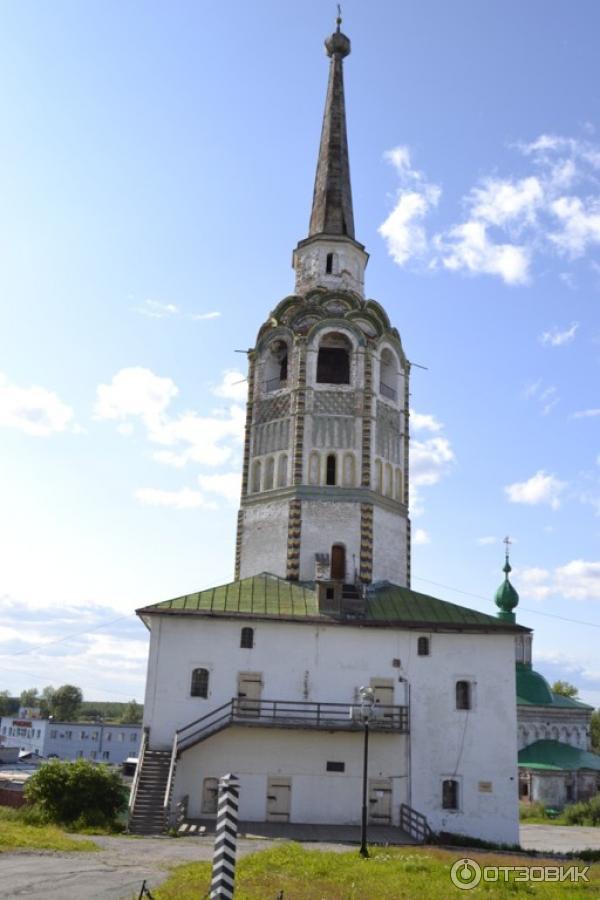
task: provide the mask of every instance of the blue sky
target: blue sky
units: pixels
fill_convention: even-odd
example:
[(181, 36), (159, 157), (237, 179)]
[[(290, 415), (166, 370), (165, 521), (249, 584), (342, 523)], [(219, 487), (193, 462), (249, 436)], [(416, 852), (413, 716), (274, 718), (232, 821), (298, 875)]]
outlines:
[[(333, 26), (333, 3), (230, 2), (18, 4), (4, 8), (0, 48), (0, 192), (0, 608), (0, 685), (17, 692), (26, 686), (76, 682), (90, 699), (143, 697), (146, 633), (131, 611), (142, 605), (229, 580), (232, 574), (244, 385), (244, 355), (269, 310), (292, 290), (291, 250), (306, 235), (327, 71), (322, 42)], [(549, 677), (575, 681), (586, 699), (600, 706), (600, 315), (600, 134), (597, 39), (600, 14), (596, 2), (413, 2), (344, 3), (344, 29), (354, 44), (346, 66), (347, 107), (357, 236), (370, 250), (366, 292), (387, 307), (411, 360), (428, 368), (412, 370), (414, 588), (489, 612), (501, 576), (503, 536), (510, 533), (520, 621), (534, 628), (537, 666)]]

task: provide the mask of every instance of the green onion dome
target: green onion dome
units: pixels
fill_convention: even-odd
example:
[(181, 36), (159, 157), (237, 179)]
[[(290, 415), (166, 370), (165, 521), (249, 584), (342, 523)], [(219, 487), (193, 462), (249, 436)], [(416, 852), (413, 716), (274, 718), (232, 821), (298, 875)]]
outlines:
[(511, 568), (507, 555), (503, 570), (505, 574), (505, 579), (496, 592), (495, 597), (495, 602), (499, 610), (498, 617), (507, 621), (515, 622), (514, 608), (518, 605), (519, 599), (518, 593), (509, 580), (509, 575)]

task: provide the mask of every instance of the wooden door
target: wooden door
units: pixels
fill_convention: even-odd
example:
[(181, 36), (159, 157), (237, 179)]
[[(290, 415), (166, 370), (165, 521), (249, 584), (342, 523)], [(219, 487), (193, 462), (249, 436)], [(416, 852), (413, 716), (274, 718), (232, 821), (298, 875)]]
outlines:
[(210, 777), (204, 779), (203, 785), (202, 804), (202, 815), (214, 815), (217, 813), (218, 801), (218, 778)]
[(267, 789), (267, 821), (276, 822), (288, 822), (290, 817), (291, 797), (291, 778), (282, 776), (273, 776), (268, 778)]
[(391, 825), (392, 800), (392, 788), (391, 779), (371, 778), (369, 781), (369, 820), (372, 824)]
[(245, 716), (259, 716), (261, 707), (262, 681), (262, 673), (250, 672), (241, 672), (238, 676), (238, 712)]
[[(371, 678), (370, 685), (373, 690), (374, 698), (374, 708), (373, 712), (375, 717), (384, 718), (393, 718), (393, 712), (389, 707), (393, 706), (394, 702), (394, 683), (393, 679), (383, 678)], [(378, 707), (380, 708), (378, 713)]]
[(332, 580), (336, 580), (345, 581), (346, 571), (345, 548), (340, 545), (333, 545), (331, 553), (331, 576)]

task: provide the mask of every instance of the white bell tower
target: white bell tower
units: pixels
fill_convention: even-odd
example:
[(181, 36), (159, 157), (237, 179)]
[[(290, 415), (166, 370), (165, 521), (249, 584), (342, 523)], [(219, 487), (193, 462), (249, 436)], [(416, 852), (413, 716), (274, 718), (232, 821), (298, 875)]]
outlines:
[(267, 571), (292, 581), (319, 582), (322, 602), (334, 605), (361, 594), (363, 585), (384, 580), (402, 586), (410, 585), (410, 523), (408, 513), (408, 429), (409, 365), (398, 334), (381, 305), (364, 296), (364, 274), (368, 259), (364, 246), (355, 240), (344, 101), (343, 60), (350, 52), (350, 40), (340, 32), (339, 21), (337, 31), (324, 42), (331, 62), (308, 238), (300, 241), (292, 256), (296, 277), (295, 293), (281, 301), (260, 329), (254, 349), (249, 352), (249, 389), (246, 424), (243, 482), (236, 551), (236, 579)]

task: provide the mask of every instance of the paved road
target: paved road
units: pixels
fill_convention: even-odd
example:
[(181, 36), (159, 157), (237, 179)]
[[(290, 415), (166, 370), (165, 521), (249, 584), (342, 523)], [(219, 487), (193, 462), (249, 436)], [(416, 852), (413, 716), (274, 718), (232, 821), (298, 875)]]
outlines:
[[(166, 877), (171, 866), (185, 863), (211, 859), (214, 837), (200, 837), (177, 839), (166, 837), (108, 837), (101, 836), (91, 838), (103, 848), (100, 852), (71, 854), (46, 851), (0, 853), (0, 898), (17, 897), (50, 900), (129, 900), (138, 896), (142, 881), (146, 879), (150, 888), (156, 887)], [(268, 847), (274, 842), (268, 839), (241, 839), (237, 845), (240, 856)], [(314, 843), (312, 848), (344, 851), (349, 849), (347, 845)]]
[(600, 827), (570, 826), (532, 824), (520, 826), (520, 843), (523, 848), (545, 852), (551, 851), (559, 853), (563, 853), (587, 849), (600, 849)]
[[(142, 882), (145, 878), (150, 888), (156, 887), (166, 877), (170, 866), (212, 858), (213, 836), (174, 839), (167, 837), (100, 837), (93, 838), (102, 848), (100, 852), (75, 854), (48, 852), (17, 852), (0, 854), (0, 898), (16, 897), (49, 900), (127, 900), (138, 895)], [(521, 829), (521, 843), (524, 848), (546, 851), (565, 852), (589, 847), (600, 848), (600, 828), (523, 825)], [(273, 842), (269, 838), (244, 839), (239, 840), (239, 854), (244, 855), (270, 846)], [(349, 850), (348, 843), (309, 843), (310, 848), (332, 850), (340, 852)]]

